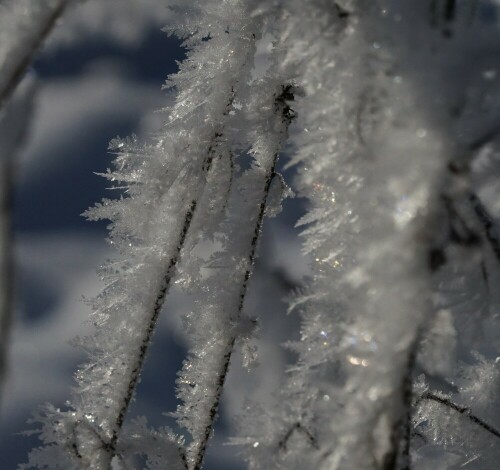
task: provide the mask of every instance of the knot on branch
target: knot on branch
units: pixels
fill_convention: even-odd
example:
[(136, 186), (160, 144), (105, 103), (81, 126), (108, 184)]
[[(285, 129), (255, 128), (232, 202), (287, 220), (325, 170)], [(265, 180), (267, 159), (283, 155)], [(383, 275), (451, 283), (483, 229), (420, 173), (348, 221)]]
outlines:
[(303, 89), (292, 84), (281, 85), (281, 91), (275, 98), (275, 107), (276, 113), (281, 113), (282, 119), (284, 123), (288, 126), (297, 116), (296, 112), (292, 108), (290, 105), (290, 102), (295, 101), (295, 95), (303, 96)]

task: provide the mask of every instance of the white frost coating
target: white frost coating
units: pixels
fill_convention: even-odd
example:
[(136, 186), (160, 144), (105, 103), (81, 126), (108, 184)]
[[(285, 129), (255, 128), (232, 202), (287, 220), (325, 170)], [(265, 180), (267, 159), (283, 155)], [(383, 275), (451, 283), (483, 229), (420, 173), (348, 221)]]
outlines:
[[(219, 181), (218, 172), (227, 173), (229, 153), (227, 145), (232, 104), (247, 86), (259, 27), (240, 0), (207, 2), (180, 8), (178, 18), (186, 22), (171, 29), (185, 38), (190, 50), (178, 73), (169, 80), (169, 86), (175, 86), (178, 93), (175, 105), (166, 111), (169, 119), (153, 144), (142, 145), (134, 137), (125, 140), (115, 139), (109, 147), (118, 154), (113, 167), (105, 176), (123, 189), (125, 197), (115, 200), (105, 200), (86, 213), (91, 220), (106, 218), (112, 220), (110, 241), (122, 256), (119, 260), (110, 262), (100, 273), (107, 287), (93, 303), (92, 320), (96, 327), (95, 335), (84, 340), (84, 347), (90, 351), (90, 360), (77, 373), (77, 385), (67, 412), (55, 412), (42, 436), (47, 444), (56, 443), (65, 455), (65, 468), (79, 468), (108, 469), (112, 460), (120, 460), (120, 435), (126, 414), (159, 313), (187, 239), (197, 235), (191, 233), (191, 221), (198, 216), (204, 221), (193, 226), (211, 232), (210, 212), (215, 203), (206, 199), (211, 193), (204, 188)], [(53, 447), (49, 446), (32, 454), (30, 465), (40, 464), (44, 449), (53, 453)]]
[[(279, 41), (289, 49), (282, 61), (307, 94), (298, 107), (295, 163), (300, 163), (299, 194), (310, 199), (312, 208), (298, 225), (305, 225), (305, 249), (316, 262), (315, 278), (308, 290), (291, 305), (302, 307), (303, 321), (300, 340), (289, 345), (300, 356), (280, 400), (285, 405), (279, 410), (257, 411), (252, 407), (236, 444), (246, 444), (251, 468), (308, 468), (353, 470), (448, 469), (462, 467), (495, 469), (498, 461), (498, 415), (487, 411), (498, 395), (498, 292), (500, 250), (494, 182), (498, 174), (498, 118), (500, 110), (497, 84), (491, 84), (498, 69), (498, 25), (481, 24), (477, 2), (453, 2), (397, 0), (369, 2), (349, 0), (334, 2), (310, 2), (308, 10), (299, 2), (287, 2)], [(449, 363), (457, 345), (465, 364), (453, 372)], [(423, 369), (433, 388), (421, 381), (411, 387), (412, 375)], [(473, 352), (478, 347), (488, 359)]]
[(45, 0), (41, 1), (25, 0), (6, 0), (0, 3), (0, 105), (6, 100), (16, 87), (33, 56), (64, 10), (71, 0)]
[[(49, 409), (42, 437), (49, 446), (33, 452), (31, 463), (52, 468), (109, 468), (129, 461), (130, 454), (144, 454), (152, 468), (166, 458), (168, 466), (199, 470), (212, 429), (235, 341), (252, 335), (253, 321), (244, 316), (243, 305), (264, 215), (277, 212), (284, 188), (272, 169), (292, 117), (287, 104), (296, 90), (287, 87), (291, 82), (304, 88), (294, 132), (299, 193), (310, 200), (311, 210), (298, 223), (304, 227), (305, 249), (315, 263), (312, 281), (289, 306), (302, 311), (301, 339), (288, 345), (299, 357), (272, 411), (260, 403), (249, 407), (237, 444), (245, 444), (251, 469), (390, 470), (451, 469), (473, 465), (486, 470), (498, 467), (498, 413), (489, 404), (498, 397), (500, 244), (497, 201), (499, 92), (495, 80), (498, 58), (498, 26), (481, 24), (476, 2), (456, 0), (328, 0), (257, 2), (212, 0), (174, 10), (185, 24), (173, 31), (186, 37), (193, 51), (171, 82), (179, 90), (176, 105), (168, 110), (169, 122), (153, 144), (141, 145), (133, 138), (111, 144), (119, 156), (107, 177), (124, 185), (124, 199), (105, 202), (89, 213), (91, 218), (111, 218), (111, 241), (124, 257), (102, 270), (108, 286), (95, 303), (97, 335), (84, 343), (94, 353), (78, 375), (78, 385), (67, 413)], [(200, 238), (211, 238), (220, 249), (206, 265), (194, 253), (182, 271), (184, 284), (201, 292), (194, 311), (186, 320), (193, 344), (177, 384), (182, 402), (175, 415), (192, 436), (189, 446), (169, 431), (151, 431), (140, 421), (131, 432), (120, 432), (157, 317), (182, 253), (184, 262)], [(251, 84), (251, 63), (265, 17), (269, 36), (277, 40), (265, 81)], [(255, 164), (240, 176), (233, 159), (250, 148)], [(455, 352), (462, 364), (454, 370), (449, 362)]]
[(422, 100), (420, 84), (412, 75), (413, 67), (430, 67), (423, 60), (431, 56), (414, 54), (408, 62), (400, 51), (407, 51), (413, 38), (393, 20), (397, 6), (398, 20), (421, 21), (414, 29), (424, 28), (423, 7), (409, 2), (340, 2), (335, 6), (319, 1), (304, 9), (300, 2), (287, 2), (281, 41), (289, 50), (282, 60), (305, 90), (306, 97), (298, 105), (295, 164), (300, 162), (299, 194), (310, 198), (312, 210), (301, 223), (309, 225), (304, 231), (305, 249), (316, 261), (314, 281), (304, 301), (301, 341), (291, 344), (300, 356), (281, 400), (285, 407), (277, 413), (270, 413), (267, 421), (246, 435), (252, 468), (306, 468), (354, 470), (395, 469), (404, 447), (406, 413), (409, 406), (411, 372), (420, 332), (431, 312), (430, 251), (436, 237), (436, 216), (439, 208), (437, 192), (448, 158), (439, 133), (430, 126)]
[(7, 353), (13, 313), (13, 304), (12, 299), (14, 279), (13, 279), (12, 211), (14, 184), (16, 176), (17, 156), (23, 145), (30, 126), (36, 88), (34, 77), (29, 74), (18, 88), (13, 100), (9, 103), (0, 115), (0, 401), (3, 394), (3, 387), (8, 368), (7, 363)]
[(223, 223), (220, 237), (221, 249), (208, 260), (208, 264), (214, 267), (209, 277), (200, 283), (198, 287), (202, 294), (197, 303), (197, 308), (187, 319), (193, 345), (178, 379), (178, 395), (182, 402), (175, 414), (180, 424), (188, 430), (192, 438), (192, 443), (188, 448), (189, 469), (199, 469), (217, 416), (219, 403), (236, 341), (252, 333), (252, 320), (244, 318), (243, 307), (248, 285), (252, 272), (264, 216), (270, 204), (276, 205), (281, 203), (282, 190), (279, 197), (270, 193), (275, 180), (282, 187), (281, 177), (276, 172), (278, 155), (287, 137), (288, 126), (292, 118), (292, 112), (286, 101), (293, 100), (293, 87), (282, 82), (277, 76), (252, 85), (250, 102), (245, 104), (247, 126), (250, 130), (246, 139), (251, 144), (250, 153), (254, 159), (253, 166), (234, 182), (241, 192), (232, 200), (227, 220)]

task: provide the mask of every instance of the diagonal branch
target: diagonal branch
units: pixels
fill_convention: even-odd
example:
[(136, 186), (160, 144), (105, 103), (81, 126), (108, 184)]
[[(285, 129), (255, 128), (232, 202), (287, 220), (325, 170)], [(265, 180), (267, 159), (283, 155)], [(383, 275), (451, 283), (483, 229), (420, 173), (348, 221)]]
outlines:
[(116, 420), (113, 427), (113, 431), (111, 439), (109, 443), (109, 461), (111, 466), (111, 461), (116, 454), (117, 441), (121, 432), (128, 409), (138, 382), (157, 322), (160, 313), (170, 288), (172, 279), (174, 276), (197, 208), (207, 182), (208, 176), (211, 170), (215, 152), (216, 141), (222, 135), (216, 131), (211, 145), (208, 150), (207, 155), (203, 162), (202, 169), (204, 176), (198, 187), (197, 193), (190, 202), (184, 215), (177, 243), (169, 259), (157, 294), (154, 303), (148, 323), (141, 343), (134, 355), (136, 357), (135, 362), (130, 374), (126, 392), (122, 399), (122, 403), (117, 413)]
[[(250, 279), (253, 272), (257, 249), (272, 182), (277, 175), (276, 168), (278, 157), (278, 153), (287, 135), (288, 128), (294, 116), (293, 112), (287, 102), (294, 99), (292, 85), (281, 86), (281, 93), (274, 96), (274, 107), (275, 119), (279, 120), (279, 135), (275, 152), (264, 166), (264, 179), (259, 202), (257, 206), (256, 216), (249, 215), (250, 220), (255, 220), (246, 251), (248, 254), (245, 258), (245, 266), (240, 288), (235, 292), (238, 296), (236, 311), (231, 314), (231, 322), (236, 325), (241, 317)], [(223, 342), (221, 346), (210, 360), (216, 363), (216, 377), (214, 381), (213, 390), (205, 393), (207, 415), (203, 419), (203, 424), (200, 438), (194, 440), (190, 450), (191, 456), (192, 470), (201, 470), (207, 445), (210, 439), (217, 414), (221, 397), (238, 335), (234, 328), (228, 337)], [(188, 361), (184, 367), (184, 373), (193, 365)], [(185, 403), (185, 408), (189, 406)]]
[(21, 80), (25, 72), (43, 43), (56, 24), (58, 20), (63, 14), (71, 0), (57, 0), (50, 2), (44, 2), (48, 4), (42, 8), (37, 9), (30, 7), (28, 10), (30, 24), (24, 27), (18, 27), (19, 31), (18, 36), (12, 44), (12, 50), (7, 52), (3, 61), (0, 60), (0, 109), (3, 107), (14, 91)]
[(174, 254), (170, 257), (161, 285), (160, 289), (156, 297), (151, 317), (148, 324), (143, 340), (138, 352), (135, 365), (130, 376), (126, 394), (123, 398), (122, 404), (117, 416), (112, 438), (110, 443), (111, 457), (116, 453), (116, 444), (120, 433), (124, 423), (125, 416), (134, 393), (144, 362), (158, 318), (171, 284), (180, 256), (183, 247), (197, 206), (197, 199), (193, 199), (184, 217), (184, 220)]
[(496, 258), (500, 263), (500, 242), (497, 237), (496, 238), (492, 232), (495, 224), (493, 218), (485, 206), (481, 201), (477, 195), (471, 192), (469, 195), (469, 200), (479, 220), (484, 228), (486, 238), (492, 249)]
[(433, 401), (449, 408), (461, 414), (480, 427), (495, 437), (500, 438), (500, 431), (480, 418), (472, 412), (470, 408), (461, 406), (455, 403), (449, 399), (443, 396), (438, 395), (434, 393), (427, 391), (418, 398), (416, 405), (425, 400)]

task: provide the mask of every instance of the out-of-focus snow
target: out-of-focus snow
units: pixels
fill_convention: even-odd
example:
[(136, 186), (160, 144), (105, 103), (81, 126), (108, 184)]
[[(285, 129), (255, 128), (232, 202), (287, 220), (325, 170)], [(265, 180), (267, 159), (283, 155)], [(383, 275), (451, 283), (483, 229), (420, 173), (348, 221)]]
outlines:
[(58, 28), (49, 40), (48, 47), (53, 50), (62, 47), (79, 47), (90, 37), (118, 43), (134, 48), (152, 28), (160, 29), (167, 23), (170, 13), (167, 2), (163, 0), (86, 0), (75, 6), (65, 16)]
[(74, 153), (75, 146), (85, 145), (96, 130), (110, 122), (128, 119), (142, 121), (134, 132), (140, 133), (147, 132), (163, 117), (152, 112), (169, 102), (168, 95), (158, 86), (135, 81), (127, 77), (126, 71), (117, 64), (107, 61), (93, 66), (82, 75), (77, 77), (56, 79), (40, 83), (36, 112), (38, 116), (33, 125), (33, 131), (25, 152), (22, 156), (20, 171), (24, 184), (35, 178), (39, 179), (49, 177), (54, 168), (68, 161)]
[[(94, 269), (102, 262), (108, 249), (104, 241), (100, 237), (75, 233), (24, 236), (17, 241), (16, 252), (19, 286), (19, 293), (25, 296), (18, 299), (13, 331), (11, 340), (10, 365), (4, 401), (2, 405), (2, 418), (8, 421), (19, 419), (21, 414), (26, 420), (40, 404), (49, 400), (59, 402), (64, 398), (71, 383), (71, 375), (67, 372), (75, 367), (82, 357), (82, 352), (69, 344), (71, 339), (88, 331), (85, 321), (88, 315), (88, 308), (81, 298), (94, 296), (101, 287)], [(34, 319), (27, 317), (27, 308), (33, 308), (31, 296), (35, 296), (37, 292), (30, 292), (28, 286), (37, 290), (42, 290), (51, 297), (52, 308), (42, 316)]]

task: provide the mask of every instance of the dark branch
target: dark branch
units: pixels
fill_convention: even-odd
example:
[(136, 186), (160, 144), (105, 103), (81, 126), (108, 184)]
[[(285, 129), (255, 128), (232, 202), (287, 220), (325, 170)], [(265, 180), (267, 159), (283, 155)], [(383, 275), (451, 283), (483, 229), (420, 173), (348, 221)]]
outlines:
[(426, 400), (434, 401), (455, 411), (465, 416), (472, 422), (479, 426), (494, 436), (500, 439), (500, 431), (494, 427), (490, 425), (474, 414), (470, 408), (461, 406), (455, 403), (449, 399), (445, 397), (435, 394), (431, 392), (426, 392), (420, 396), (416, 403), (417, 406), (421, 401)]
[(77, 458), (79, 460), (83, 461), (84, 458), (82, 454), (79, 449), (78, 442), (78, 429), (82, 427), (90, 431), (98, 440), (101, 444), (101, 448), (108, 454), (111, 450), (111, 446), (99, 433), (91, 424), (86, 421), (79, 419), (74, 424), (72, 431), (72, 440), (69, 444), (71, 451)]
[[(232, 321), (237, 321), (241, 316), (250, 278), (252, 274), (256, 256), (258, 243), (262, 227), (269, 194), (272, 182), (276, 174), (276, 167), (278, 159), (278, 154), (276, 153), (273, 158), (271, 166), (266, 175), (264, 187), (252, 239), (250, 243), (247, 268), (245, 272), (239, 296), (239, 301), (238, 306)], [(212, 432), (218, 410), (221, 397), (235, 345), (236, 340), (236, 336), (232, 336), (229, 340), (224, 350), (224, 353), (221, 359), (221, 365), (212, 404), (210, 408), (208, 419), (208, 424), (206, 425), (204, 435), (196, 451), (194, 462), (193, 470), (201, 470), (206, 448)], [(284, 131), (283, 140), (286, 136), (288, 127), (296, 115), (288, 102), (294, 100), (294, 92), (295, 88), (291, 85), (282, 86), (282, 91), (275, 99), (275, 111), (281, 119), (284, 125)]]
[(289, 440), (294, 433), (300, 433), (304, 435), (311, 446), (317, 449), (319, 448), (315, 438), (312, 433), (299, 422), (297, 422), (289, 429), (283, 438), (279, 441), (278, 446), (281, 451), (287, 451), (287, 445)]
[(400, 462), (402, 466), (402, 470), (410, 470), (411, 466), (411, 459), (410, 450), (411, 442), (412, 420), (413, 381), (413, 374), (415, 366), (418, 346), (421, 342), (417, 338), (410, 352), (407, 364), (407, 371), (404, 379), (403, 388), (403, 402), (404, 410), (403, 433), (400, 444), (401, 449), (400, 454)]
[(336, 13), (339, 19), (344, 20), (348, 20), (346, 19), (350, 16), (350, 12), (343, 8), (336, 2), (334, 3), (334, 7), (336, 11)]

